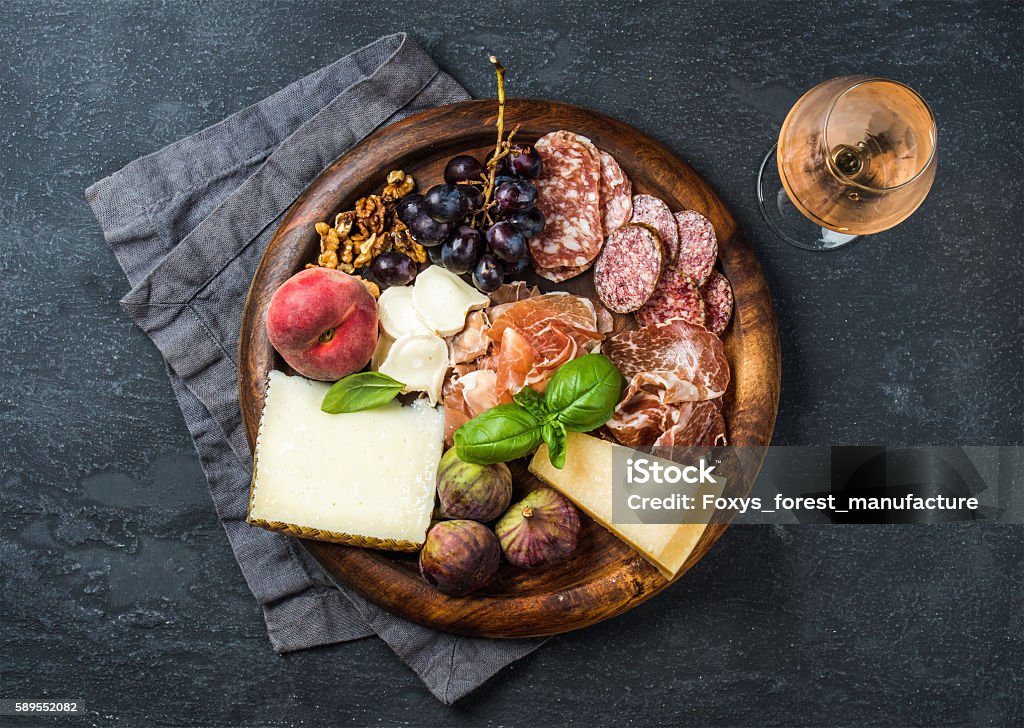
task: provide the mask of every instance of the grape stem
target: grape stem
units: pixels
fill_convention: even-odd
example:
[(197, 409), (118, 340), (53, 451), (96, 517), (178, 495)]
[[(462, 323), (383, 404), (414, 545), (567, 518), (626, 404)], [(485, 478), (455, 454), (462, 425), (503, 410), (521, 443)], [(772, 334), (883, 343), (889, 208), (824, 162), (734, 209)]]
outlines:
[(509, 154), (510, 142), (518, 127), (511, 132), (507, 140), (503, 139), (504, 133), (505, 88), (504, 83), (505, 69), (495, 55), (490, 55), (489, 60), (494, 66), (497, 78), (497, 89), (498, 111), (496, 126), (497, 126), (497, 137), (494, 154), (488, 164), (490, 168), (488, 179), (484, 191), (484, 201), (482, 209), (485, 221), (491, 223), (490, 209), (492, 202), (497, 166), (501, 159)]

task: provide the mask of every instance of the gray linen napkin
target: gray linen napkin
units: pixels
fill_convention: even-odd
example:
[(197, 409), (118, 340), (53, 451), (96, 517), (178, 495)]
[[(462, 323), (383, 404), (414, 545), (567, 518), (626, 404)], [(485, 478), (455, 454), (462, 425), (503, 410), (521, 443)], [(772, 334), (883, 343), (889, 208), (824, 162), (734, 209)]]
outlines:
[(391, 615), (335, 582), (293, 538), (250, 527), (245, 522), (252, 461), (238, 406), (236, 359), (241, 314), (252, 275), (282, 215), (304, 188), (337, 157), (375, 130), (424, 109), (466, 99), (469, 95), (404, 33), (382, 38), (213, 126), (132, 163), (88, 188), (86, 195), (107, 240), (133, 288), (120, 302), (127, 313), (151, 338), (164, 356), (171, 383), (201, 460), (219, 517), (251, 591), (262, 606), (272, 647), (281, 653), (378, 634), (418, 674), (435, 697), (449, 704), (473, 690), (501, 668), (535, 650), (544, 640), (491, 640), (464, 638), (428, 629)]

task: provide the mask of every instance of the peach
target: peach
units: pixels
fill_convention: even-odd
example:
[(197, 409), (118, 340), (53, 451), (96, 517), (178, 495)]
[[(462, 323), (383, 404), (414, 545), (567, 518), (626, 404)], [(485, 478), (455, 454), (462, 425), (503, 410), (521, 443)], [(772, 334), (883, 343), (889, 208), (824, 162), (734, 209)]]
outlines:
[(299, 272), (281, 285), (272, 298), (267, 312), (266, 329), (270, 342), (294, 370), (305, 377), (318, 380), (333, 381), (360, 370), (368, 363), (376, 347), (378, 334), (377, 302), (357, 278), (336, 270), (324, 268), (311, 268)]

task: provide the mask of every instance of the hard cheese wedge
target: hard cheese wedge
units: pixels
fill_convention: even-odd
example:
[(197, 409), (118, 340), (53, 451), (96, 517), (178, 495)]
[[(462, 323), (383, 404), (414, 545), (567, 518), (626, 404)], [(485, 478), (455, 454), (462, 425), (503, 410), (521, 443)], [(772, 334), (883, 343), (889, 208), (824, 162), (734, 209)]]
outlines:
[(396, 551), (415, 551), (423, 544), (433, 510), (436, 470), (442, 453), (443, 413), (421, 401), (405, 407), (395, 400), (377, 409), (345, 414), (326, 414), (319, 407), (330, 385), (272, 371), (269, 376), (266, 401), (257, 440), (248, 521), (254, 525), (307, 538)]
[(677, 575), (705, 529), (705, 524), (613, 524), (612, 466), (613, 448), (618, 447), (611, 443), (585, 434), (569, 432), (567, 442), (565, 467), (558, 470), (550, 463), (546, 446), (542, 445), (535, 454), (529, 466), (531, 472), (561, 492), (599, 523), (633, 548), (656, 567), (666, 579), (671, 580)]

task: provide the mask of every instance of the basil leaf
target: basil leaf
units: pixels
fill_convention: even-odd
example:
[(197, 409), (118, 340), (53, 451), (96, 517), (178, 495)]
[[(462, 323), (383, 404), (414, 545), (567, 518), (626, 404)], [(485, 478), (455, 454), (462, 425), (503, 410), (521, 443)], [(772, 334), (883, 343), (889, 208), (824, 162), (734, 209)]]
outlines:
[(542, 430), (543, 439), (548, 448), (548, 456), (551, 463), (556, 469), (561, 469), (565, 466), (566, 456), (567, 434), (564, 425), (556, 420), (545, 424)]
[(541, 420), (545, 419), (548, 414), (548, 410), (545, 401), (544, 396), (534, 390), (528, 386), (523, 386), (525, 387), (513, 396), (515, 403), (527, 410), (537, 418)]
[(527, 410), (516, 404), (502, 404), (484, 412), (461, 426), (454, 434), (454, 442), (458, 458), (466, 462), (477, 464), (491, 464), (510, 461), (528, 455), (538, 446), (542, 438), (540, 420)]
[(324, 397), (321, 406), (321, 411), (332, 414), (348, 413), (377, 408), (391, 401), (401, 392), (405, 385), (386, 375), (376, 372), (362, 372), (345, 377), (332, 385)]
[(609, 358), (600, 354), (588, 354), (561, 366), (550, 380), (546, 392), (546, 402), (549, 409), (568, 431), (588, 432), (602, 425), (610, 419), (626, 384), (621, 374)]

